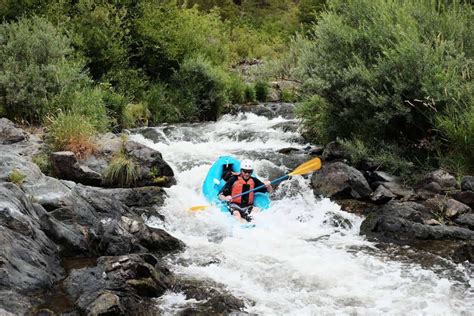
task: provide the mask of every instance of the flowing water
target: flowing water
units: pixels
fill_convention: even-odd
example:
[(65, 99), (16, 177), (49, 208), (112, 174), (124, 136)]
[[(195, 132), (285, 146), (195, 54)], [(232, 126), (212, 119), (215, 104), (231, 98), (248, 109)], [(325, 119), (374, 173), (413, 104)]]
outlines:
[[(470, 265), (457, 265), (447, 262), (442, 266), (425, 267), (413, 260), (403, 260), (378, 249), (358, 233), (362, 218), (342, 211), (337, 204), (325, 198), (315, 198), (309, 186), (309, 179), (295, 177), (281, 184), (274, 193), (271, 208), (257, 215), (255, 219), (256, 227), (251, 229), (242, 228), (227, 215), (212, 207), (200, 212), (187, 212), (190, 206), (207, 204), (201, 193), (201, 185), (212, 163), (221, 155), (233, 155), (240, 159), (247, 157), (255, 160), (255, 170), (259, 177), (272, 179), (287, 172), (310, 157), (296, 153), (289, 155), (278, 154), (278, 150), (287, 147), (304, 148), (297, 133), (283, 131), (279, 126), (295, 122), (282, 118), (270, 119), (252, 114), (240, 114), (236, 116), (225, 116), (217, 122), (194, 125), (178, 125), (156, 128), (162, 137), (156, 144), (138, 134), (131, 136), (136, 140), (158, 150), (175, 171), (178, 184), (166, 190), (169, 196), (161, 210), (166, 220), (151, 219), (148, 225), (163, 228), (187, 244), (186, 251), (169, 260), (174, 271), (178, 275), (217, 282), (235, 296), (246, 301), (246, 312), (265, 315), (474, 315), (473, 273)], [(175, 314), (184, 308), (200, 303), (195, 300), (187, 300), (182, 293), (168, 293), (158, 300), (164, 314)]]

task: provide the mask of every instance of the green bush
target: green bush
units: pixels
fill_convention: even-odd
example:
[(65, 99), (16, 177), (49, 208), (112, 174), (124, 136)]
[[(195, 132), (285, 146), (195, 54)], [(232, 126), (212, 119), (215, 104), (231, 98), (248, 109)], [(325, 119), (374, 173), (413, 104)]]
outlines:
[[(195, 8), (188, 8), (178, 7), (174, 1), (166, 4), (146, 3), (143, 4), (143, 16), (137, 20), (138, 35), (142, 40), (141, 54), (143, 55), (143, 59), (149, 63), (151, 67), (160, 69), (160, 64), (164, 63), (169, 65), (169, 67), (178, 66), (173, 61), (180, 63), (194, 56), (205, 56), (212, 64), (221, 64), (226, 63), (229, 59), (229, 51), (226, 43), (227, 39), (225, 26), (218, 16), (215, 12), (201, 12)], [(151, 51), (155, 53), (155, 59), (151, 59), (147, 56)]]
[(82, 72), (83, 65), (73, 58), (69, 39), (56, 29), (53, 25), (43, 18), (37, 17), (23, 18), (16, 22), (0, 24), (0, 85), (0, 102), (9, 118), (16, 120), (24, 120), (34, 123), (40, 122), (51, 109), (51, 100), (63, 90), (73, 91), (80, 88), (88, 82), (87, 76)]
[(236, 74), (230, 74), (229, 76), (226, 85), (226, 93), (228, 96), (229, 101), (234, 104), (240, 104), (245, 102), (245, 93), (246, 85), (242, 78)]
[(255, 84), (255, 88), (256, 98), (258, 101), (265, 102), (267, 99), (269, 90), (269, 86), (267, 82), (263, 81), (257, 81)]
[(458, 110), (452, 110), (436, 117), (436, 125), (439, 130), (446, 141), (445, 150), (439, 153), (443, 165), (448, 169), (458, 174), (472, 174), (474, 171), (474, 103), (470, 103), (472, 105), (462, 111)]
[(70, 19), (67, 20), (67, 28), (73, 32), (73, 42), (75, 47), (85, 56), (87, 64), (91, 74), (94, 79), (99, 79), (112, 69), (123, 68), (127, 65), (127, 57), (126, 40), (129, 30), (126, 19), (128, 14), (127, 8), (122, 5), (113, 4), (106, 1), (78, 0), (69, 11)]
[(298, 62), (300, 78), (305, 83), (304, 90), (307, 95), (319, 95), (319, 101), (308, 104), (300, 111), (305, 126), (310, 130), (325, 134), (326, 140), (339, 137), (344, 139), (359, 138), (368, 144), (384, 142), (389, 144), (400, 145), (408, 151), (419, 152), (422, 144), (432, 143), (437, 136), (436, 117), (450, 109), (456, 113), (467, 108), (472, 99), (472, 51), (465, 49), (472, 46), (472, 39), (465, 36), (460, 30), (472, 30), (473, 8), (467, 5), (449, 5), (439, 8), (428, 2), (407, 1), (403, 2), (362, 0), (349, 2), (339, 0), (330, 2), (330, 12), (322, 14), (318, 24), (314, 28), (313, 45), (308, 46)]
[(91, 138), (98, 132), (89, 118), (81, 114), (70, 112), (60, 112), (55, 116), (49, 116), (47, 124), (48, 137), (47, 141), (54, 150), (59, 151), (65, 150), (74, 152), (80, 159), (90, 154), (95, 150), (95, 146)]
[(74, 90), (66, 89), (54, 97), (51, 103), (54, 105), (54, 108), (62, 109), (66, 113), (70, 112), (87, 117), (88, 122), (92, 124), (97, 131), (103, 132), (107, 130), (110, 123), (105, 102), (107, 92), (100, 87), (93, 87), (88, 85), (81, 89)]
[(125, 128), (132, 128), (140, 126), (147, 126), (148, 122), (149, 112), (146, 106), (142, 103), (131, 103), (126, 106), (123, 111), (122, 122), (122, 126)]
[(39, 168), (43, 174), (50, 175), (52, 170), (51, 162), (50, 162), (49, 158), (49, 154), (47, 150), (43, 150), (33, 156), (32, 159), (33, 163), (35, 163)]
[(244, 93), (244, 98), (246, 103), (250, 103), (255, 102), (256, 98), (255, 86), (248, 84), (245, 86)]
[(133, 161), (133, 159), (128, 157), (124, 154), (120, 153), (112, 159), (110, 163), (107, 167), (104, 172), (104, 178), (107, 184), (115, 186), (128, 187), (132, 185), (137, 181), (139, 177), (140, 169), (138, 165)]
[[(150, 112), (151, 118), (151, 122), (154, 124), (162, 123), (166, 122), (171, 123), (179, 122), (184, 119), (184, 113), (189, 112), (185, 109), (189, 106), (182, 102), (180, 103), (179, 93), (175, 93), (165, 85), (160, 83), (152, 85), (145, 95), (144, 99)], [(182, 108), (185, 108), (184, 112)]]
[(173, 82), (179, 91), (181, 96), (186, 103), (192, 107), (186, 107), (180, 115), (188, 121), (199, 120), (197, 121), (217, 120), (225, 103), (225, 77), (220, 70), (213, 66), (205, 59), (198, 57), (185, 60), (181, 66), (179, 71), (173, 76)]

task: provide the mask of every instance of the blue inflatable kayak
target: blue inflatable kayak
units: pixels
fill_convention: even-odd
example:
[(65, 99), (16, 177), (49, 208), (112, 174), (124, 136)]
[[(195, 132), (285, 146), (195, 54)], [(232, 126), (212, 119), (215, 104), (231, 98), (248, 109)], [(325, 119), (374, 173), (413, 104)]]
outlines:
[[(222, 211), (228, 213), (228, 205), (217, 198), (220, 191), (224, 186), (226, 182), (222, 177), (227, 171), (240, 172), (240, 161), (233, 157), (229, 156), (220, 156), (217, 160), (211, 167), (203, 183), (202, 192), (210, 204), (219, 206)], [(270, 198), (268, 193), (255, 192), (254, 197), (254, 205), (263, 210), (269, 208), (270, 204)], [(253, 173), (252, 176), (257, 177)]]

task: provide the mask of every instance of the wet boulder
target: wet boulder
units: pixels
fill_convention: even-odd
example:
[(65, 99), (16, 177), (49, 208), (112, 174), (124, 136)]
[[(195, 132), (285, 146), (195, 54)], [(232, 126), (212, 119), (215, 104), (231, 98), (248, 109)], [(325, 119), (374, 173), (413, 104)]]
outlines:
[(366, 180), (360, 171), (341, 162), (335, 162), (333, 163), (323, 164), (322, 169), (312, 175), (311, 182), (314, 194), (318, 196), (321, 195), (332, 198), (339, 199), (353, 198), (358, 199), (368, 198), (372, 192)]
[(466, 227), (472, 230), (474, 230), (474, 213), (470, 213), (466, 214), (463, 214), (458, 217), (454, 219), (454, 222), (459, 225)]
[(117, 257), (100, 257), (96, 266), (73, 270), (66, 279), (63, 284), (65, 290), (75, 304), (75, 306), (81, 313), (90, 315), (96, 312), (104, 313), (106, 311), (112, 311), (118, 315), (126, 311), (126, 314), (155, 315), (159, 313), (152, 300), (147, 298), (158, 297), (171, 288), (173, 277), (169, 270), (160, 266), (156, 258), (152, 261), (145, 259), (153, 255), (129, 255)]

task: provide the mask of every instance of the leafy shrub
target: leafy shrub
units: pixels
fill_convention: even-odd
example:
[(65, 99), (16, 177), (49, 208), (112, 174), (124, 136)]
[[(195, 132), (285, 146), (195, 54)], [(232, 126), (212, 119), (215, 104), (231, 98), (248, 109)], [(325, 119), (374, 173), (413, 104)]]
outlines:
[(91, 138), (98, 132), (87, 116), (71, 112), (60, 112), (55, 116), (48, 117), (47, 131), (48, 129), (48, 141), (53, 149), (61, 151), (61, 150), (72, 151), (80, 158), (82, 158), (90, 154), (95, 150), (95, 146)]
[(87, 83), (87, 77), (82, 71), (83, 65), (73, 58), (69, 39), (56, 29), (53, 25), (43, 18), (37, 17), (23, 18), (16, 22), (0, 24), (0, 85), (0, 98), (6, 114), (12, 119), (19, 119), (35, 123), (39, 123), (51, 109), (50, 101), (64, 89), (74, 91)]
[(133, 159), (128, 157), (124, 154), (120, 153), (112, 159), (110, 163), (107, 167), (104, 172), (104, 178), (106, 182), (110, 185), (114, 185), (122, 187), (127, 187), (132, 185), (138, 180), (139, 176), (140, 170), (138, 166), (133, 160)]
[[(143, 16), (137, 20), (137, 24), (138, 34), (142, 40), (143, 45), (140, 54), (143, 55), (143, 60), (148, 61), (153, 68), (163, 63), (173, 66), (171, 61), (176, 61), (179, 63), (194, 56), (205, 56), (212, 64), (221, 64), (226, 63), (229, 59), (229, 52), (226, 43), (227, 39), (224, 24), (220, 19), (217, 13), (213, 12), (201, 12), (196, 8), (188, 8), (178, 7), (175, 2), (163, 4), (150, 3), (143, 4)], [(148, 56), (150, 48), (155, 54), (157, 60), (150, 60)], [(159, 46), (159, 50), (153, 49)]]
[(244, 98), (247, 103), (255, 102), (256, 98), (256, 94), (255, 89), (253, 85), (248, 84), (245, 86), (244, 93)]
[(442, 135), (446, 140), (446, 150), (440, 154), (442, 163), (450, 170), (458, 174), (471, 174), (474, 170), (474, 102), (469, 107), (463, 111), (447, 111), (447, 113), (440, 115), (436, 117), (436, 124)]
[(235, 74), (231, 74), (230, 76), (229, 74), (228, 80), (226, 84), (226, 93), (228, 96), (229, 101), (234, 104), (240, 104), (244, 102), (245, 100), (245, 93), (246, 85), (244, 81), (243, 81), (241, 77)]
[(183, 108), (182, 117), (189, 121), (197, 120), (201, 121), (216, 120), (218, 117), (226, 100), (225, 97), (225, 83), (223, 74), (220, 70), (212, 66), (210, 62), (205, 59), (199, 57), (185, 60), (180, 69), (173, 77), (173, 82), (178, 89), (185, 103), (191, 106)]
[(187, 108), (179, 103), (179, 96), (177, 95), (165, 85), (160, 83), (152, 85), (145, 95), (144, 99), (150, 112), (152, 124), (156, 124), (165, 122), (172, 123), (178, 122), (184, 119), (183, 114), (182, 107)]
[(94, 79), (99, 79), (105, 74), (113, 69), (122, 68), (127, 65), (126, 37), (129, 31), (126, 19), (128, 14), (126, 7), (104, 1), (78, 0), (69, 11), (70, 18), (67, 22), (67, 28), (73, 32), (73, 42), (75, 47), (82, 52), (86, 59), (86, 62), (91, 74)]
[(281, 90), (281, 100), (284, 102), (295, 102), (297, 99), (297, 95), (294, 89), (289, 88), (285, 88)]
[(149, 112), (146, 106), (142, 103), (131, 103), (126, 106), (123, 111), (122, 124), (124, 128), (131, 128), (139, 126), (147, 126), (148, 122)]
[(258, 101), (265, 102), (267, 99), (268, 94), (269, 90), (269, 86), (267, 82), (263, 81), (257, 81), (255, 84), (255, 88), (256, 98)]
[(17, 186), (21, 186), (21, 185), (24, 181), (26, 177), (22, 172), (17, 169), (13, 169), (8, 176), (8, 181), (17, 185)]
[(100, 87), (94, 87), (87, 85), (79, 90), (75, 90), (65, 89), (53, 99), (51, 103), (57, 108), (64, 110), (66, 113), (70, 112), (87, 117), (88, 122), (92, 124), (96, 130), (103, 132), (107, 130), (110, 124), (105, 102), (107, 92)]
[(318, 102), (307, 103), (300, 112), (304, 123), (308, 130), (324, 135), (327, 140), (339, 137), (345, 139), (358, 138), (369, 144), (383, 142), (396, 145), (402, 144), (406, 150), (419, 152), (420, 144), (433, 141), (437, 136), (436, 117), (450, 109), (455, 112), (463, 111), (472, 100), (472, 80), (469, 75), (472, 71), (472, 39), (467, 38), (460, 30), (472, 30), (472, 8), (468, 5), (448, 5), (437, 8), (430, 2), (357, 1), (349, 2), (339, 0), (330, 2), (330, 12), (322, 14), (318, 24), (314, 28), (313, 45), (307, 47), (298, 63), (300, 78), (305, 84), (306, 95), (320, 95)]

